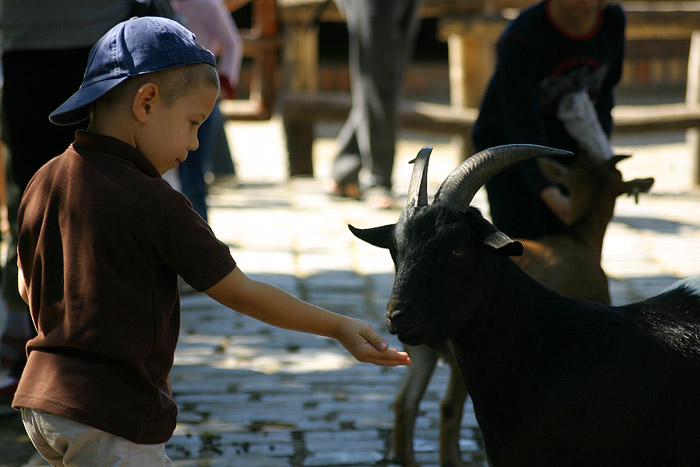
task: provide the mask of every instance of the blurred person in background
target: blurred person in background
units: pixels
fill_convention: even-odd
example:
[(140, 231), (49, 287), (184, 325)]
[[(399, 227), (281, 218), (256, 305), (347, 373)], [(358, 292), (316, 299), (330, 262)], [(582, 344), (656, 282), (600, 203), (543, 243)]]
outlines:
[(329, 194), (365, 200), (371, 207), (380, 208), (393, 208), (392, 179), (399, 114), (398, 110), (403, 88), (405, 70), (413, 51), (420, 22), (418, 13), (421, 0), (388, 1), (384, 0), (336, 0), (339, 9), (343, 14), (347, 25), (349, 37), (349, 65), (352, 105), (350, 113), (337, 138), (339, 149), (332, 166)]
[[(503, 144), (524, 143), (543, 145), (568, 150), (578, 154), (585, 152), (592, 158), (607, 159), (613, 155), (609, 139), (613, 128), (611, 112), (614, 105), (614, 89), (621, 77), (625, 42), (625, 16), (621, 7), (606, 0), (545, 0), (522, 11), (518, 17), (506, 27), (498, 42), (498, 58), (495, 71), (485, 94), (473, 132), (474, 147), (476, 151)], [(535, 160), (520, 163), (495, 175), (486, 184), (491, 217), (495, 225), (509, 236), (534, 239), (562, 228), (570, 219), (570, 200), (561, 187), (545, 177)], [(575, 158), (562, 158), (560, 162), (569, 165), (574, 163)]]

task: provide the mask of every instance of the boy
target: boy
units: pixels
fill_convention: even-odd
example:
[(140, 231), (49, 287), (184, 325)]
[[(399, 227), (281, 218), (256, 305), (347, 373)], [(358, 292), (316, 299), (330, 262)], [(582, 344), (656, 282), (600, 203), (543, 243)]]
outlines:
[(161, 18), (134, 18), (112, 28), (92, 49), (81, 88), (49, 116), (55, 124), (68, 124), (90, 118), (87, 132), (77, 132), (75, 142), (59, 157), (53, 159), (38, 171), (26, 189), (18, 217), (19, 290), (29, 305), (38, 336), (27, 344), (28, 362), (12, 405), (20, 409), (28, 434), (41, 454), (54, 465), (122, 465), (170, 465), (163, 446), (174, 430), (177, 412), (168, 381), (179, 329), (178, 275), (219, 302), (272, 325), (336, 338), (357, 360), (391, 366), (409, 363), (407, 355), (388, 349), (386, 342), (366, 323), (344, 317), (303, 302), (274, 287), (249, 279), (237, 268), (227, 246), (217, 240), (183, 195), (171, 189), (160, 175), (185, 161), (188, 152), (198, 148), (197, 130), (214, 106), (219, 88), (214, 56), (195, 42), (194, 35), (174, 21)]

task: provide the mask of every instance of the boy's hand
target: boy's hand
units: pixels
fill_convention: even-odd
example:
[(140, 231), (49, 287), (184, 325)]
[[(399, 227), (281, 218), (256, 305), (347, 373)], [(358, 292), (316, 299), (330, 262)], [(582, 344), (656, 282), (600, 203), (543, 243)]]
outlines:
[(549, 186), (541, 191), (540, 195), (542, 200), (557, 217), (566, 225), (570, 225), (571, 221), (571, 204), (570, 199), (567, 195), (563, 194), (559, 187), (555, 186)]
[(388, 344), (384, 338), (378, 334), (374, 328), (366, 322), (356, 319), (346, 319), (343, 323), (338, 331), (338, 335), (337, 340), (344, 346), (347, 351), (355, 357), (358, 361), (383, 366), (388, 366), (409, 365), (411, 362), (407, 353), (388, 348)]

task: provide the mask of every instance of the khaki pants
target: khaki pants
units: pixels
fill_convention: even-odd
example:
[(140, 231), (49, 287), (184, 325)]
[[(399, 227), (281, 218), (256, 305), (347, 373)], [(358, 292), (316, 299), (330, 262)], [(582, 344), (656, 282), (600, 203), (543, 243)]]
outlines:
[(172, 466), (172, 462), (166, 454), (164, 444), (147, 445), (134, 443), (125, 439), (65, 418), (35, 409), (21, 408), (22, 417), (25, 428), (37, 451), (53, 466), (72, 466), (79, 467), (102, 466)]

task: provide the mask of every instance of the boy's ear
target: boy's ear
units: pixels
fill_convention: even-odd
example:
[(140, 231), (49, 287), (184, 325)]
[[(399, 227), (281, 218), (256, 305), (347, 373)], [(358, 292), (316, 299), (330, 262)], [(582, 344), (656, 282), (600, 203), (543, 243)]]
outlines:
[(136, 118), (141, 123), (146, 123), (150, 114), (154, 100), (159, 96), (159, 90), (156, 84), (152, 83), (146, 83), (137, 90), (132, 103), (132, 112)]

